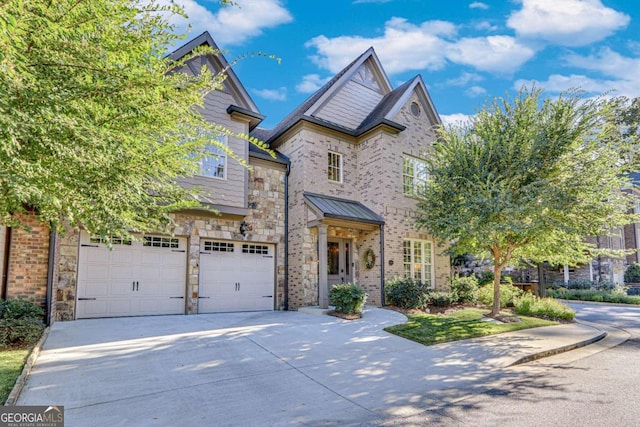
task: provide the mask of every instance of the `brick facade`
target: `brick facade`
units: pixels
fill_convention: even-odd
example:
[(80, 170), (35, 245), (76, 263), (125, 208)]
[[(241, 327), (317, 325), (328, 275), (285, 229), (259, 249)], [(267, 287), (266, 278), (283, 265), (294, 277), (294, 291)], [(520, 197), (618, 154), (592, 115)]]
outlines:
[[(8, 256), (8, 268), (6, 272), (7, 287), (6, 292), (6, 298), (26, 298), (45, 308), (48, 271), (50, 229), (39, 222), (34, 214), (26, 214), (21, 216), (21, 222), (26, 228), (15, 227), (11, 229), (10, 244)], [(0, 250), (4, 251), (4, 244)]]

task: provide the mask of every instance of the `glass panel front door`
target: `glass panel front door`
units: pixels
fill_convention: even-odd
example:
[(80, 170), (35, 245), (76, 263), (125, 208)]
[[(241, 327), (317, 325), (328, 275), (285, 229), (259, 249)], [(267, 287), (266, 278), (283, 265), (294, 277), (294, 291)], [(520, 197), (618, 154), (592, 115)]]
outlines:
[(328, 239), (327, 246), (327, 276), (329, 287), (330, 287), (336, 284), (352, 282), (351, 247), (351, 241), (344, 239)]

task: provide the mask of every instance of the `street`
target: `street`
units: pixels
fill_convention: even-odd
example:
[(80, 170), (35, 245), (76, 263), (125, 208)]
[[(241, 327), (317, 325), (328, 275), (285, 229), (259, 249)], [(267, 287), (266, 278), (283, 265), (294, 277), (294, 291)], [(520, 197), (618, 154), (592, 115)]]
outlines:
[(452, 425), (495, 426), (638, 426), (640, 418), (640, 308), (620, 306), (571, 304), (577, 311), (578, 321), (596, 322), (620, 329), (619, 335), (630, 337), (625, 343), (599, 352), (596, 345), (547, 358), (531, 363), (497, 371), (493, 381), (469, 384), (465, 398), (463, 390), (442, 391), (440, 397), (441, 404), (435, 405), (420, 416), (390, 420), (384, 425)]

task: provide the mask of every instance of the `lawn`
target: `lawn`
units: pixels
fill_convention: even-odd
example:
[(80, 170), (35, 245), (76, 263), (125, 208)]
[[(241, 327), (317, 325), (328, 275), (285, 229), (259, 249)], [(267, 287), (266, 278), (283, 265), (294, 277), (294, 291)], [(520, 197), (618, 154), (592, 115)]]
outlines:
[(12, 349), (0, 350), (0, 403), (4, 403), (6, 400), (23, 368), (31, 349)]
[(483, 315), (487, 313), (488, 309), (466, 309), (446, 315), (416, 314), (408, 314), (408, 322), (403, 324), (385, 328), (386, 331), (417, 342), (427, 345), (490, 335), (536, 327), (557, 325), (557, 322), (537, 318), (522, 316), (516, 316), (522, 321), (518, 322), (501, 324), (482, 321)]

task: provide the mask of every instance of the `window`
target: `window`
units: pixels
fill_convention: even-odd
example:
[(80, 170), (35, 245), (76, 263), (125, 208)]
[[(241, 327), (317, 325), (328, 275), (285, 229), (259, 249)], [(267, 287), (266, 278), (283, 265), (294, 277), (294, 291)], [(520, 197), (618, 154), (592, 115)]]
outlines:
[[(214, 144), (206, 145), (206, 151), (200, 161), (200, 168), (199, 175), (209, 177), (224, 179), (226, 179), (227, 163), (227, 156), (225, 151), (220, 147)], [(227, 135), (219, 135), (212, 138), (226, 147), (228, 143), (227, 140)]]
[(209, 241), (204, 241), (204, 251), (221, 252), (234, 252), (234, 244), (229, 242)]
[(420, 195), (424, 191), (428, 175), (425, 161), (413, 157), (405, 156), (403, 158), (403, 192), (407, 195)]
[(131, 247), (132, 243), (131, 239), (127, 239), (120, 237), (115, 236), (105, 237), (99, 237), (93, 236), (95, 237), (90, 237), (90, 243), (98, 243), (107, 244), (111, 243), (113, 245), (127, 245)]
[(420, 240), (404, 240), (404, 250), (403, 248), (404, 273), (405, 277), (416, 279), (430, 286), (433, 286), (432, 276), (433, 272), (432, 253), (433, 247), (431, 242)]
[(265, 245), (245, 244), (243, 244), (242, 251), (243, 253), (258, 254), (268, 255), (269, 253), (269, 247)]
[(151, 247), (172, 248), (179, 248), (179, 240), (176, 238), (170, 238), (150, 236), (144, 236), (143, 246)]
[(335, 182), (342, 183), (342, 155), (334, 152), (328, 151), (328, 179)]

